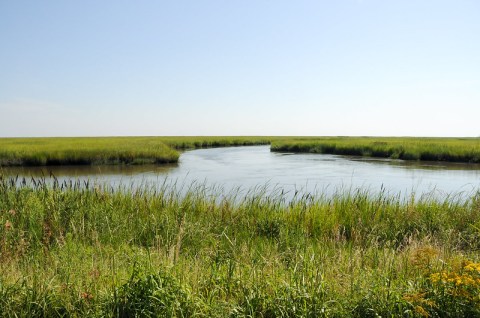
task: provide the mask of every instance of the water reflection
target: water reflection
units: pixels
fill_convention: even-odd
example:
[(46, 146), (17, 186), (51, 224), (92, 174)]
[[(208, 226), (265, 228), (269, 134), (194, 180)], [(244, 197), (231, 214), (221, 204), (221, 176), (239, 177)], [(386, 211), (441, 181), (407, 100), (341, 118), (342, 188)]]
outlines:
[(436, 170), (470, 170), (480, 172), (480, 164), (461, 163), (451, 162), (445, 162), (423, 161), (409, 161), (397, 159), (372, 158), (356, 157), (346, 157), (349, 159), (355, 161), (360, 161), (375, 164), (385, 164), (394, 166), (398, 166), (407, 169), (413, 169)]
[(47, 177), (53, 174), (55, 177), (67, 177), (71, 178), (82, 177), (92, 177), (110, 175), (116, 175), (133, 176), (144, 173), (166, 174), (171, 170), (177, 168), (179, 164), (165, 164), (163, 165), (91, 165), (69, 166), (55, 166), (33, 167), (6, 167), (0, 168), (0, 173), (10, 176), (35, 177)]

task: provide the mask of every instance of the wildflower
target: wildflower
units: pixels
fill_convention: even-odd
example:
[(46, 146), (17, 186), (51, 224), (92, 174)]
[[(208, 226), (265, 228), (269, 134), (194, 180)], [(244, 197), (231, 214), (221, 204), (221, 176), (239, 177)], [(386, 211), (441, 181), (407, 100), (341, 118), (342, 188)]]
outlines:
[(431, 274), (429, 278), (434, 283), (440, 282), (441, 281), (443, 283), (447, 282), (451, 282), (451, 277), (450, 279), (446, 272), (438, 272), (440, 273), (435, 273)]
[(8, 212), (9, 214), (13, 216), (16, 215), (16, 211), (14, 209), (10, 209)]
[(474, 279), (473, 279), (469, 276), (464, 275), (463, 278), (463, 284), (466, 285), (470, 285), (474, 286), (476, 283)]
[(5, 223), (4, 228), (5, 226), (5, 230), (11, 230), (13, 226), (13, 225), (8, 219)]
[(427, 311), (421, 306), (417, 306), (419, 305), (415, 306), (415, 312), (421, 316), (424, 317), (429, 317), (429, 315)]
[(480, 263), (477, 263), (469, 262), (464, 265), (464, 269), (467, 271), (475, 272), (475, 271), (480, 273)]
[(440, 273), (434, 273), (430, 275), (430, 280), (435, 283), (439, 281), (440, 281)]

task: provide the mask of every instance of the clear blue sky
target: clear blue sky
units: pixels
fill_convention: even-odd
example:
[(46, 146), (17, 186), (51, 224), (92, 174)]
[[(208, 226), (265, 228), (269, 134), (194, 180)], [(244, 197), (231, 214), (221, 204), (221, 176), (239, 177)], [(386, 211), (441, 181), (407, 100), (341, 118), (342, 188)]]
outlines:
[(480, 136), (480, 0), (405, 0), (219, 1), (14, 1), (0, 0), (0, 136), (181, 135), (361, 135)]

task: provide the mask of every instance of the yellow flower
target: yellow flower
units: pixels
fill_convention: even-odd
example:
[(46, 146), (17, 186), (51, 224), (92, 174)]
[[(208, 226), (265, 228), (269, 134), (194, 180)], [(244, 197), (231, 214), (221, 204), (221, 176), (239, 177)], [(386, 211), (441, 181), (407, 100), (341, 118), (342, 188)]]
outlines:
[(468, 261), (464, 263), (464, 269), (467, 271), (473, 271), (480, 272), (480, 263), (474, 263), (470, 261)]
[(471, 286), (475, 285), (475, 280), (474, 280), (469, 276), (464, 276), (463, 279), (463, 283), (466, 285), (473, 285)]
[(439, 281), (440, 279), (440, 273), (434, 273), (430, 275), (430, 280), (435, 283)]

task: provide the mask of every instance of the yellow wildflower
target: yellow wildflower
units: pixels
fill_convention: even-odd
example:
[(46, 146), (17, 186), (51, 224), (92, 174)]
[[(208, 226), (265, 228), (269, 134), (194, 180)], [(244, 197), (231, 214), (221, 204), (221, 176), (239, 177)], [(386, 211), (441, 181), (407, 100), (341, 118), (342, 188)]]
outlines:
[(440, 273), (434, 273), (430, 275), (430, 280), (435, 283), (439, 281), (440, 279)]

